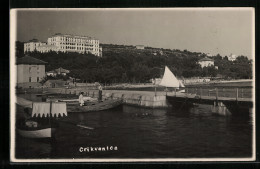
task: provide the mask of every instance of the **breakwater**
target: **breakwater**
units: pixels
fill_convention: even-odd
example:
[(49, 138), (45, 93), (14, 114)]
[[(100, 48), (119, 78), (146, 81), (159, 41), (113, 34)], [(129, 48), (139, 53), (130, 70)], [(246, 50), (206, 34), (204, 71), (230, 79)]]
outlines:
[[(166, 93), (164, 92), (156, 92), (146, 91), (140, 91), (114, 90), (104, 90), (103, 89), (102, 94), (103, 99), (123, 99), (124, 103), (130, 105), (145, 107), (154, 108), (166, 108), (171, 105), (167, 103), (166, 97)], [(44, 92), (48, 93), (65, 94), (72, 94), (79, 95), (80, 92), (84, 92), (84, 96), (89, 96), (94, 98), (98, 98), (99, 95), (98, 90), (89, 90), (81, 88), (82, 89), (75, 89), (55, 88), (48, 88), (43, 91)]]

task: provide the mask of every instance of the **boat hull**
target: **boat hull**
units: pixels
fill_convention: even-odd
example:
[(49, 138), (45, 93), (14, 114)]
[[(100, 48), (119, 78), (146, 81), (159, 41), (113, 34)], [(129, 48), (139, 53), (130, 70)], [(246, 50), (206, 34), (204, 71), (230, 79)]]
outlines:
[(81, 106), (77, 103), (73, 104), (71, 104), (67, 103), (67, 111), (72, 113), (75, 112), (90, 112), (101, 111), (110, 109), (115, 108), (123, 104), (123, 100), (119, 99), (117, 100), (107, 100), (102, 102), (98, 102), (93, 105)]
[(27, 130), (17, 129), (18, 133), (22, 136), (28, 138), (51, 138), (52, 136), (52, 132), (56, 130), (53, 128), (44, 128), (46, 129), (32, 130)]

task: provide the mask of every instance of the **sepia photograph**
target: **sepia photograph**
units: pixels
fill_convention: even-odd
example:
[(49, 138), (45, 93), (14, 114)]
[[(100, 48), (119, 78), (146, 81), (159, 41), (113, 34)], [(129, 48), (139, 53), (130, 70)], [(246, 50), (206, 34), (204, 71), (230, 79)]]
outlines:
[(69, 8), (40, 9), (30, 8), (10, 10), (10, 144), (10, 162), (136, 162), (185, 161), (252, 161), (256, 160), (255, 138), (255, 8), (237, 7), (235, 8), (112, 8), (73, 9)]

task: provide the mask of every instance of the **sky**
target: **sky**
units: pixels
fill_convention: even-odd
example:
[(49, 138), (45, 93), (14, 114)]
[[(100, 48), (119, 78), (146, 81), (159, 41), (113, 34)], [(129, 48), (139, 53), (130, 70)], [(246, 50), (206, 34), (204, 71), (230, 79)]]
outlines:
[(223, 56), (227, 56), (231, 54), (248, 56), (251, 59), (254, 55), (253, 47), (254, 43), (254, 12), (252, 8), (192, 8), (181, 9), (165, 8), (157, 9), (153, 8), (147, 9), (86, 9), (70, 10), (66, 9), (44, 10), (17, 10), (17, 40), (24, 42), (34, 38), (47, 43), (47, 38), (56, 33), (91, 36), (99, 39), (101, 43), (111, 44), (136, 45), (142, 45), (159, 48), (186, 50), (196, 52), (209, 53), (213, 55), (219, 54)]

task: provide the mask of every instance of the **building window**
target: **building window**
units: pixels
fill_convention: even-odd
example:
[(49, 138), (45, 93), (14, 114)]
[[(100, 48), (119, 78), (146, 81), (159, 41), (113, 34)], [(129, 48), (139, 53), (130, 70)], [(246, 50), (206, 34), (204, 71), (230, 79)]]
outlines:
[(37, 82), (39, 82), (39, 77), (37, 77)]
[(29, 82), (31, 82), (31, 77), (29, 77)]
[(31, 73), (31, 67), (29, 67), (29, 73)]

